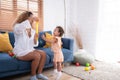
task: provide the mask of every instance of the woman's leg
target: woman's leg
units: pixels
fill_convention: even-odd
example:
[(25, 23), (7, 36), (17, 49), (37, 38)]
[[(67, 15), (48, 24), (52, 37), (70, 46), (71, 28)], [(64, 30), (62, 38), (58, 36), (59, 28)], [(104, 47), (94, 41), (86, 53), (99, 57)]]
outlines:
[(36, 75), (36, 71), (38, 67), (39, 63), (41, 57), (39, 53), (35, 51), (31, 52), (24, 56), (18, 57), (17, 58), (17, 59), (27, 61), (32, 61), (31, 66), (31, 74), (32, 76)]
[(37, 71), (38, 74), (42, 73), (43, 68), (45, 64), (46, 58), (46, 53), (44, 51), (40, 50), (35, 50), (36, 52), (40, 54), (41, 57), (40, 60), (38, 68), (38, 73)]
[(36, 52), (40, 54), (41, 57), (40, 60), (38, 68), (38, 73), (37, 71), (38, 75), (37, 73), (37, 78), (40, 78), (44, 80), (48, 80), (48, 77), (47, 77), (42, 74), (41, 75), (44, 65), (45, 65), (46, 57), (46, 53), (43, 51), (39, 50), (35, 50)]

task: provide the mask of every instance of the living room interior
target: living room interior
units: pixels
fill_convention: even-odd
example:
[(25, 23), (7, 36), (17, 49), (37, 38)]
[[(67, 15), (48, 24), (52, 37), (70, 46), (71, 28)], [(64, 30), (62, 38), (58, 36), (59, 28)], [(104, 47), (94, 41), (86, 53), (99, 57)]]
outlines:
[[(65, 32), (62, 39), (63, 43), (63, 51), (62, 49), (65, 59), (65, 60), (62, 72), (62, 76), (60, 80), (119, 80), (120, 78), (120, 35), (119, 37), (120, 31), (120, 22), (119, 24), (120, 18), (120, 1), (118, 0), (0, 0), (0, 34), (4, 34), (4, 32), (8, 32), (10, 40), (9, 42), (12, 47), (14, 48), (13, 32), (13, 28), (12, 26), (14, 21), (18, 15), (25, 11), (31, 11), (35, 14), (34, 15), (39, 17), (39, 37), (45, 32), (51, 33), (53, 32), (55, 27), (58, 26), (62, 26)], [(20, 60), (20, 65), (17, 64), (18, 61), (14, 58), (9, 56), (9, 54), (1, 51), (3, 47), (0, 47), (0, 69), (1, 67), (0, 74), (0, 79), (11, 80), (29, 80), (30, 74), (30, 63), (22, 62)], [(52, 55), (48, 55), (43, 73), (44, 74), (48, 76), (50, 80), (55, 80), (53, 76), (51, 76), (51, 74), (53, 70), (53, 64), (48, 62), (50, 62), (52, 58)], [(40, 45), (38, 46), (41, 47), (45, 44), (43, 40), (40, 37), (39, 41)], [(22, 68), (21, 68), (19, 72), (17, 72), (18, 68), (23, 66), (22, 65), (26, 64), (26, 65), (22, 73)], [(3, 68), (4, 66), (8, 66), (12, 69), (10, 70), (6, 68)], [(47, 52), (51, 49), (43, 49)], [(0, 36), (0, 41), (1, 41), (3, 41), (1, 35)], [(7, 61), (3, 61), (6, 59), (7, 57)], [(40, 42), (43, 41), (43, 43)], [(1, 46), (2, 42), (0, 44)], [(35, 48), (38, 49), (40, 48)], [(13, 62), (14, 64), (11, 63)], [(12, 66), (9, 65), (11, 64)], [(16, 71), (15, 73), (13, 72)], [(38, 79), (41, 80), (43, 79)]]

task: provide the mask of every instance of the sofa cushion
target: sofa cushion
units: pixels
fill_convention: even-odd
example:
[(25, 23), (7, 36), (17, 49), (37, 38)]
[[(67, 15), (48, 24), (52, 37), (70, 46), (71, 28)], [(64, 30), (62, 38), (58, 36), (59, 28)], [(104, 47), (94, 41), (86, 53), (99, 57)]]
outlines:
[(8, 33), (0, 33), (0, 52), (7, 52), (13, 49), (11, 43), (10, 44)]
[(18, 61), (15, 59), (11, 57), (6, 53), (0, 53), (0, 72), (7, 72), (5, 71), (9, 72), (7, 71), (13, 71), (18, 69)]
[(45, 65), (49, 64), (51, 60), (50, 58), (51, 57), (47, 55), (46, 57), (46, 61)]
[(12, 46), (14, 47), (15, 38), (14, 37), (14, 33), (13, 32), (9, 32), (9, 39)]
[(64, 48), (62, 50), (64, 58), (64, 62), (71, 61), (73, 61), (73, 56), (72, 51)]
[(31, 61), (26, 61), (18, 60), (19, 70), (29, 70), (31, 67)]
[(62, 41), (64, 45), (63, 46), (62, 44), (63, 48), (69, 49), (70, 45), (69, 43), (71, 43), (69, 42), (71, 41), (66, 38), (62, 38)]
[[(53, 38), (52, 34), (46, 32), (45, 35), (46, 39), (50, 40), (54, 39)], [(51, 47), (51, 43), (49, 42), (45, 42), (44, 48), (48, 48)]]
[[(74, 40), (69, 38), (62, 38), (63, 45), (62, 46), (63, 48), (68, 49), (70, 50), (73, 51), (73, 44), (74, 44)], [(73, 52), (72, 53), (73, 53)]]

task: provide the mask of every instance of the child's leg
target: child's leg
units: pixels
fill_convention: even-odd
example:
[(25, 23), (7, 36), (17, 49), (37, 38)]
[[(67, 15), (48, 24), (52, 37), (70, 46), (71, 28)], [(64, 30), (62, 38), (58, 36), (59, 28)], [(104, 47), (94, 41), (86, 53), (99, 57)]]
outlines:
[(57, 62), (54, 62), (54, 73), (57, 73)]
[(62, 69), (62, 62), (58, 62), (57, 65), (57, 70), (60, 72)]
[(59, 80), (62, 75), (61, 71), (62, 69), (62, 63), (60, 62), (57, 63), (57, 68), (58, 72), (57, 75), (56, 80)]
[(57, 69), (57, 62), (54, 62), (54, 69)]

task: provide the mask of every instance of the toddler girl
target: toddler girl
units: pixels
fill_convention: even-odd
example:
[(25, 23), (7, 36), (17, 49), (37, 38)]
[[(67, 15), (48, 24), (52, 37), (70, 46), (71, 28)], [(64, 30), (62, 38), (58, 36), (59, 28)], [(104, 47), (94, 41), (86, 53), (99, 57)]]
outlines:
[(53, 34), (53, 39), (51, 40), (46, 39), (46, 38), (43, 34), (42, 38), (47, 42), (50, 42), (51, 44), (51, 48), (54, 54), (53, 63), (54, 61), (54, 73), (57, 74), (56, 80), (59, 80), (62, 74), (61, 72), (62, 68), (62, 63), (64, 59), (61, 47), (62, 43), (61, 38), (63, 36), (64, 32), (63, 28), (61, 26), (57, 26), (54, 31)]

